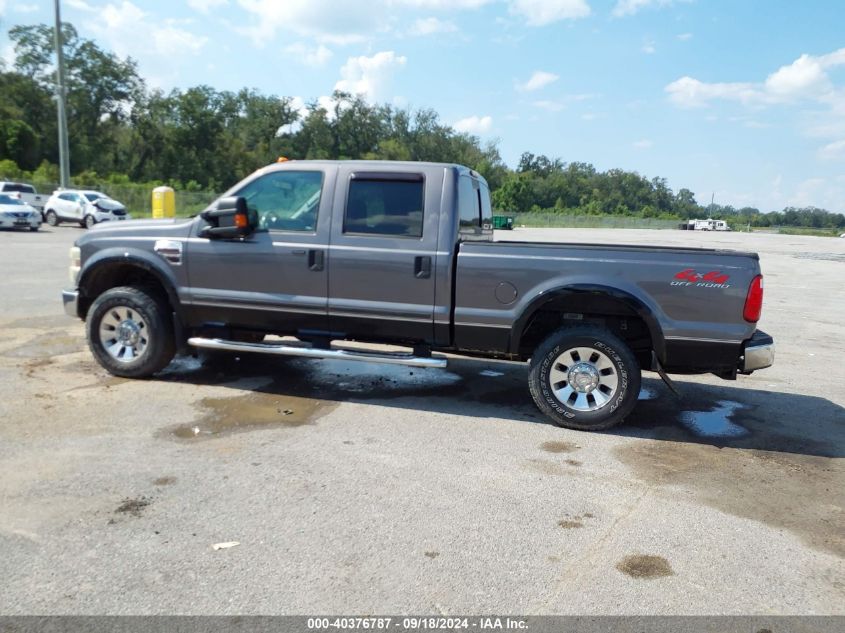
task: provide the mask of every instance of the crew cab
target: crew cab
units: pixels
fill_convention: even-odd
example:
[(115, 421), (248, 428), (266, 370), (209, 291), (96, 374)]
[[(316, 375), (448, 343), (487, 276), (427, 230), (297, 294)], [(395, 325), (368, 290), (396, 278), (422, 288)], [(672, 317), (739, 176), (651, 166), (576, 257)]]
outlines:
[[(93, 355), (111, 374), (143, 378), (162, 370), (179, 350), (204, 349), (395, 363), (432, 368), (446, 367), (445, 353), (528, 362), (528, 384), (535, 403), (555, 424), (578, 429), (603, 429), (620, 422), (637, 403), (642, 370), (687, 374), (711, 372), (728, 379), (772, 365), (774, 349), (772, 338), (756, 328), (762, 306), (763, 284), (757, 254), (721, 250), (597, 244), (536, 243), (494, 240), (488, 184), (478, 173), (457, 164), (362, 161), (288, 161), (263, 168), (237, 184), (193, 219), (109, 223), (83, 235), (71, 250), (71, 288), (62, 294), (67, 313), (87, 321), (88, 342)], [(407, 352), (349, 349), (343, 340), (406, 346)], [(270, 334), (298, 340), (265, 339)]]

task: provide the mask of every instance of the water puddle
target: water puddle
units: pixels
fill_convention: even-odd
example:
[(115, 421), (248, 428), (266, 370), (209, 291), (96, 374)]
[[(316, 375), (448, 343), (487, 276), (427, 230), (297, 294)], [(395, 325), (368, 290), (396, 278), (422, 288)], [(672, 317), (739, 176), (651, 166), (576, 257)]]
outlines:
[(569, 453), (577, 450), (581, 447), (573, 442), (559, 441), (546, 441), (539, 447), (543, 450), (550, 453)]
[(745, 407), (742, 403), (730, 401), (719, 401), (713, 411), (683, 411), (680, 416), (681, 423), (698, 436), (711, 438), (740, 437), (750, 434), (748, 429), (731, 421), (730, 418), (739, 410)]
[(633, 578), (648, 579), (663, 577), (675, 575), (667, 559), (659, 556), (649, 555), (630, 555), (621, 560), (616, 566), (619, 571)]
[(259, 392), (249, 392), (243, 395), (227, 398), (204, 398), (198, 405), (207, 410), (206, 414), (198, 420), (179, 426), (172, 430), (172, 434), (181, 439), (203, 439), (241, 431), (272, 427), (296, 427), (306, 425), (332, 410), (336, 405), (315, 399)]
[(60, 331), (54, 331), (38, 336), (19, 346), (3, 352), (3, 356), (19, 358), (42, 358), (70, 354), (82, 351), (85, 346), (85, 339), (77, 334), (72, 336)]
[(380, 394), (410, 390), (419, 390), (451, 386), (462, 381), (462, 377), (447, 370), (437, 369), (413, 368), (396, 365), (385, 365), (366, 362), (356, 362), (325, 360), (318, 363), (304, 363), (302, 367), (312, 375), (312, 380), (333, 383), (334, 388), (348, 393), (361, 394), (369, 394), (376, 388)]
[(648, 387), (642, 387), (638, 396), (638, 400), (641, 401), (653, 400), (658, 398), (658, 394), (655, 390)]

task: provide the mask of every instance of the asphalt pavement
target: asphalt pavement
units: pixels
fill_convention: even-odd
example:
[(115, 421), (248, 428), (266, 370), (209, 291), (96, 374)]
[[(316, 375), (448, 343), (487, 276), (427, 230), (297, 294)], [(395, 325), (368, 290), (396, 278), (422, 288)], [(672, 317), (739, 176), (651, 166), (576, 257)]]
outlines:
[(59, 292), (67, 283), (68, 248), (81, 229), (64, 226), (30, 234), (0, 231), (0, 614), (312, 614), (316, 613), (711, 614), (845, 614), (845, 344), (843, 340), (845, 239), (756, 234), (629, 230), (522, 229), (503, 235), (508, 239), (715, 246), (759, 251), (767, 285), (761, 328), (773, 335), (778, 346), (775, 367), (729, 382), (710, 376), (676, 378), (683, 397), (676, 398), (655, 375), (646, 373), (640, 403), (624, 425), (601, 434), (562, 430), (548, 423), (532, 405), (522, 364), (456, 359), (444, 371), (339, 362), (257, 358), (179, 359), (155, 379), (134, 381), (110, 377), (96, 364), (86, 348), (83, 323), (63, 315)]

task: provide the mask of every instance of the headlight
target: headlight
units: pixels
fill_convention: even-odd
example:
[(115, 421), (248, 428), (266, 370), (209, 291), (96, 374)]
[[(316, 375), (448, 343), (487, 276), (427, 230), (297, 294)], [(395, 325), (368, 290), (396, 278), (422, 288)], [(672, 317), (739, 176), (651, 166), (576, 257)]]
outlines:
[(69, 272), (69, 276), (72, 286), (76, 287), (77, 278), (81, 269), (81, 252), (80, 247), (74, 246), (70, 248), (69, 255), (70, 263)]

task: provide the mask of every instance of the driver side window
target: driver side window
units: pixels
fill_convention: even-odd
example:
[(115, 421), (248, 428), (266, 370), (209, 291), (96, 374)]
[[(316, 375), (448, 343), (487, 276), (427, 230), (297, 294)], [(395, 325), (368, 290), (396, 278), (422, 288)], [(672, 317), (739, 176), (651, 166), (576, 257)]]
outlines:
[(259, 220), (259, 230), (297, 231), (310, 232), (316, 231), (317, 219), (321, 196), (323, 173), (318, 171), (293, 171), (285, 170), (268, 173), (248, 183), (234, 194), (245, 199), (248, 207), (257, 213)]

